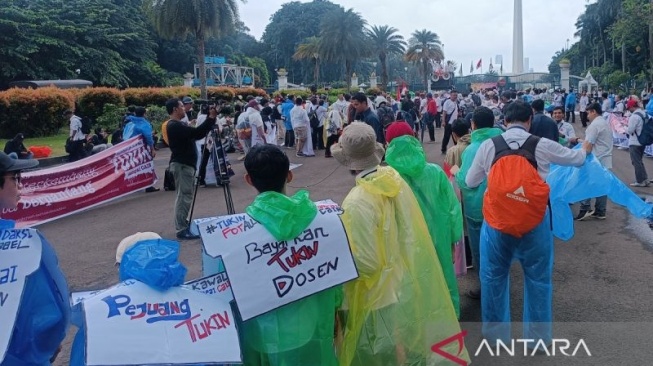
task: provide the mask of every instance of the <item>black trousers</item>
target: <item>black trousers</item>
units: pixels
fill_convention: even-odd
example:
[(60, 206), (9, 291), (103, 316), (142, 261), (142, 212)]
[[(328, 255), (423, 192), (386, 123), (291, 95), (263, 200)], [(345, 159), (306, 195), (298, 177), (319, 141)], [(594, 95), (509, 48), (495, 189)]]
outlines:
[(426, 126), (428, 129), (430, 141), (435, 141), (434, 124), (434, 123), (436, 119), (436, 115), (433, 115), (429, 113), (427, 113), (426, 118)]
[(441, 112), (437, 112), (435, 116), (435, 124), (437, 128), (441, 128), (441, 116), (442, 116)]
[(293, 130), (286, 130), (285, 138), (284, 141), (284, 145), (287, 147), (294, 147), (295, 143), (295, 135)]
[[(568, 122), (575, 123), (575, 111), (572, 109), (567, 109), (565, 113), (566, 115), (566, 121)], [(570, 114), (571, 116), (571, 121), (570, 118)]]
[(583, 126), (583, 127), (587, 127), (588, 118), (587, 116), (587, 112), (580, 112), (580, 119)]
[(311, 136), (314, 149), (320, 150), (325, 148), (324, 143), (323, 136), (323, 132), (324, 126), (320, 126), (322, 127), (312, 128), (311, 131)]
[(327, 143), (326, 147), (325, 156), (327, 157), (331, 156), (331, 148), (334, 144), (338, 142), (339, 136), (337, 135), (329, 135), (327, 139)]
[[(446, 123), (444, 126), (444, 134), (442, 142), (441, 153), (446, 153), (452, 134), (452, 130), (451, 125), (450, 123)], [(456, 144), (454, 140), (454, 145)]]

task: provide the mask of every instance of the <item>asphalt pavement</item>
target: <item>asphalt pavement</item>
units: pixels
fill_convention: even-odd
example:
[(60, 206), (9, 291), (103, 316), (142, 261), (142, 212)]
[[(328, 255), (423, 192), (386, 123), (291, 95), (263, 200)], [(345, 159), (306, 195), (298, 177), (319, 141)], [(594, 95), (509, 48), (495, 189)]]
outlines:
[[(515, 356), (505, 355), (498, 356), (484, 348), (480, 349), (480, 301), (461, 296), (461, 327), (467, 331), (466, 343), (474, 365), (597, 365), (650, 364), (653, 353), (650, 341), (653, 335), (653, 287), (649, 286), (653, 273), (653, 233), (643, 220), (635, 219), (623, 209), (608, 202), (607, 220), (595, 220), (576, 223), (576, 236), (568, 242), (556, 240), (555, 249), (553, 313), (555, 333), (553, 338), (566, 338), (572, 343), (567, 353), (571, 354), (580, 339), (584, 339), (591, 357), (581, 347), (576, 356), (520, 356), (522, 350), (519, 345)], [(107, 288), (119, 281), (115, 265), (115, 248), (121, 239), (138, 231), (155, 231), (165, 238), (175, 239), (173, 216), (175, 193), (162, 191), (154, 193), (140, 192), (75, 215), (57, 220), (38, 227), (54, 246), (72, 291)], [(333, 159), (324, 158), (324, 151), (316, 151), (317, 157), (296, 158), (292, 150), (287, 150), (291, 162), (303, 165), (293, 170), (294, 180), (288, 185), (288, 193), (292, 194), (300, 189), (308, 189), (313, 200), (328, 199), (341, 202), (355, 183), (353, 176)], [(194, 218), (227, 214), (223, 187), (199, 188)], [(243, 181), (244, 168), (237, 152), (229, 155), (236, 176), (231, 179), (230, 190), (237, 212), (243, 212), (257, 192)], [(181, 242), (181, 260), (188, 268), (187, 279), (201, 277), (201, 242), (196, 240)], [(523, 302), (523, 285), (521, 267), (514, 263), (511, 275), (511, 311), (513, 320), (521, 321)], [(614, 150), (614, 173), (627, 183), (634, 181), (634, 172), (627, 150)], [(429, 161), (441, 164), (444, 156), (439, 152), (443, 129), (436, 132), (436, 144), (424, 143)], [(72, 327), (56, 365), (68, 365), (70, 346), (76, 328)], [(155, 162), (157, 173), (162, 177), (169, 158), (169, 150), (163, 149), (158, 152)], [(478, 286), (471, 273), (459, 280), (460, 294)], [(640, 196), (653, 195), (653, 187), (635, 189)], [(645, 157), (645, 165), (653, 178), (653, 159)], [(577, 122), (575, 127), (582, 138), (584, 129)], [(522, 338), (519, 327), (512, 337)], [(162, 179), (155, 186), (162, 187)]]

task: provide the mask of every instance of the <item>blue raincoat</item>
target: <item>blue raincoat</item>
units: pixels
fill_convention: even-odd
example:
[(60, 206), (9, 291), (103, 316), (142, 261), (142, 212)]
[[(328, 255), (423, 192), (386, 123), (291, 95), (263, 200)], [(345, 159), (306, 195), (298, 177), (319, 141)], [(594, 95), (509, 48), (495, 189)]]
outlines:
[[(45, 238), (39, 234), (42, 245), (41, 262), (39, 268), (26, 279), (24, 290), (21, 297), (20, 306), (10, 341), (5, 355), (0, 355), (0, 363), (4, 366), (31, 366), (50, 365), (50, 360), (56, 352), (66, 335), (70, 317), (70, 308), (67, 282), (58, 264), (56, 253)], [(14, 228), (14, 221), (0, 219), (0, 233)], [(5, 319), (0, 319), (0, 325), (5, 326)]]
[(149, 121), (142, 117), (129, 116), (129, 121), (124, 128), (123, 133), (123, 141), (138, 135), (142, 135), (146, 142), (147, 146), (153, 147), (154, 141), (152, 135), (152, 127)]

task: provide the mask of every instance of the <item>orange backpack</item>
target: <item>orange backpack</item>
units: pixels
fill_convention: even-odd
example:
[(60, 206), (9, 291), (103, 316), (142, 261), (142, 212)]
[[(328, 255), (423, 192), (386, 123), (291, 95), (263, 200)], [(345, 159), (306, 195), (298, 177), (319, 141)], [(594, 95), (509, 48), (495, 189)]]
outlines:
[(519, 149), (511, 149), (500, 134), (492, 138), (495, 148), (495, 156), (488, 176), (487, 187), (483, 203), (483, 216), (489, 226), (501, 232), (519, 238), (531, 231), (541, 223), (545, 216), (549, 199), (549, 187), (538, 174), (535, 150), (540, 138), (531, 135)]

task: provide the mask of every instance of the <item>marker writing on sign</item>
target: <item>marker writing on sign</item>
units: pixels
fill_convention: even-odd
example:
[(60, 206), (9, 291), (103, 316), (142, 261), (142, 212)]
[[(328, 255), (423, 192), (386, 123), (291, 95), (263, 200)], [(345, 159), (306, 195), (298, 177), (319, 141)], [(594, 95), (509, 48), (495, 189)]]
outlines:
[(301, 287), (308, 283), (314, 282), (315, 280), (326, 276), (333, 271), (337, 271), (338, 261), (338, 256), (334, 260), (323, 263), (318, 266), (292, 276), (288, 275), (282, 275), (273, 279), (273, 283), (278, 296), (280, 298), (284, 297), (292, 289), (295, 284), (299, 287)]
[(293, 246), (290, 250), (290, 254), (283, 258), (282, 257), (288, 250), (288, 248), (284, 248), (274, 255), (268, 260), (267, 265), (269, 266), (276, 262), (285, 272), (289, 272), (291, 268), (301, 265), (303, 261), (307, 261), (316, 256), (318, 252), (319, 243), (318, 241), (314, 241), (312, 246), (302, 245), (301, 247), (297, 248)]
[(193, 321), (201, 316), (198, 314), (189, 319), (183, 321), (175, 326), (176, 329), (186, 324), (191, 340), (193, 343), (211, 336), (213, 331), (215, 331), (227, 328), (231, 323), (227, 311), (222, 312), (224, 313), (217, 313), (210, 316), (209, 318), (195, 322)]
[(8, 283), (12, 283), (17, 281), (16, 275), (17, 269), (17, 267), (18, 266), (14, 265), (9, 267), (0, 269), (0, 285), (2, 285)]
[(246, 249), (248, 259), (247, 262), (248, 264), (261, 257), (264, 255), (272, 254), (275, 255), (281, 250), (286, 248), (288, 244), (287, 241), (277, 241), (264, 244), (259, 248), (258, 244), (254, 242), (250, 243), (245, 246), (245, 251)]
[(140, 304), (131, 304), (131, 298), (126, 295), (118, 295), (116, 296), (108, 296), (102, 299), (107, 305), (109, 310), (107, 318), (122, 315), (120, 309), (124, 308), (124, 314), (130, 316), (130, 320), (133, 320), (147, 317), (146, 323), (154, 323), (160, 321), (172, 321), (185, 320), (191, 318), (191, 311), (188, 298), (181, 301), (173, 301), (157, 303), (149, 303), (145, 302)]
[[(246, 220), (243, 222), (231, 227), (226, 227), (222, 229), (222, 234), (225, 239), (229, 236), (227, 235), (235, 236), (248, 230), (252, 229), (257, 223), (256, 221), (250, 218), (250, 219)], [(208, 232), (208, 227), (207, 230)]]

